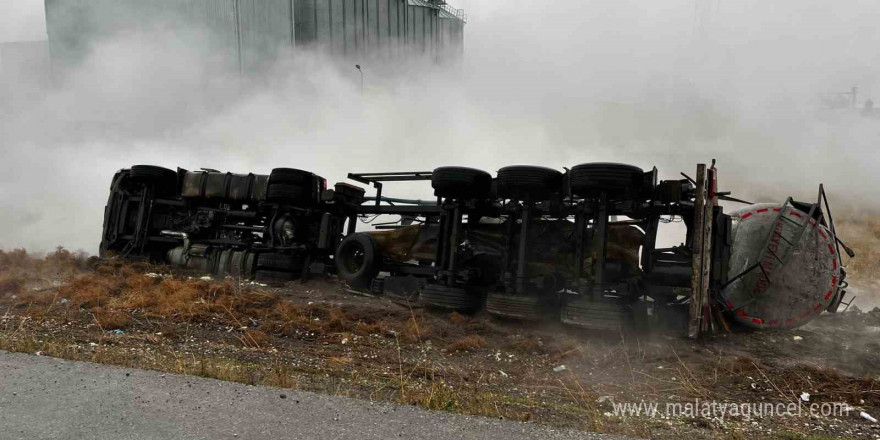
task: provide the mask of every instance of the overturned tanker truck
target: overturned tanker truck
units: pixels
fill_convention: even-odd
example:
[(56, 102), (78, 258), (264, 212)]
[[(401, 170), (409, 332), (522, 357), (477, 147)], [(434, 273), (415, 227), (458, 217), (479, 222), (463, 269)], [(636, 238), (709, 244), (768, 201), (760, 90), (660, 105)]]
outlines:
[[(853, 258), (854, 254), (837, 236), (823, 187), (814, 202), (787, 200), (780, 204), (749, 204), (717, 190), (717, 168), (713, 165), (698, 165), (695, 177), (659, 181), (656, 167), (648, 172), (632, 165), (588, 162), (562, 172), (544, 167), (518, 165), (501, 168), (496, 175), (466, 167), (443, 167), (423, 172), (349, 173), (349, 180), (376, 188), (373, 197), (362, 187), (341, 182), (328, 189), (326, 180), (311, 172), (279, 167), (264, 175), (225, 173), (209, 169), (176, 171), (149, 165), (136, 165), (115, 173), (105, 214), (100, 254), (152, 260), (223, 276), (249, 278), (270, 285), (317, 275), (336, 275), (354, 288), (378, 294), (405, 295), (433, 308), (469, 312), (483, 309), (494, 316), (522, 320), (558, 319), (567, 324), (594, 329), (615, 329), (628, 325), (685, 326), (690, 337), (727, 327), (730, 321), (753, 328), (782, 329), (801, 326), (823, 311), (836, 312), (847, 291), (841, 250)], [(384, 183), (430, 181), (435, 195), (427, 201), (384, 196)], [(687, 229), (679, 247), (656, 248), (660, 223), (681, 220)], [(719, 201), (742, 202), (746, 207), (725, 214)], [(371, 231), (357, 232), (357, 222), (370, 219)]]

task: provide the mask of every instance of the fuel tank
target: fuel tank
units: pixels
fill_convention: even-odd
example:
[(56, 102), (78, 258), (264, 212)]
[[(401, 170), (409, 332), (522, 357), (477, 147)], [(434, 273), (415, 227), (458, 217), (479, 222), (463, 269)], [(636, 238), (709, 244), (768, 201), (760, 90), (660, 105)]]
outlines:
[(810, 217), (809, 213), (790, 205), (770, 204), (753, 204), (732, 213), (731, 250), (728, 279), (733, 280), (721, 293), (723, 300), (737, 322), (749, 327), (765, 329), (787, 329), (804, 325), (825, 310), (838, 291), (841, 271), (835, 240), (819, 214)]

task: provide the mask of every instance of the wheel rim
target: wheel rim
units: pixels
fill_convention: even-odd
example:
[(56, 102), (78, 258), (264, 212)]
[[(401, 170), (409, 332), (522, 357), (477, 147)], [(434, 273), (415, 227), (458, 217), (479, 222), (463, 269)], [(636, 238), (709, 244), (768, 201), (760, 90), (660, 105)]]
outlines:
[(342, 266), (350, 273), (356, 273), (365, 265), (365, 255), (366, 253), (364, 248), (359, 242), (349, 242), (343, 249), (341, 254), (342, 262)]

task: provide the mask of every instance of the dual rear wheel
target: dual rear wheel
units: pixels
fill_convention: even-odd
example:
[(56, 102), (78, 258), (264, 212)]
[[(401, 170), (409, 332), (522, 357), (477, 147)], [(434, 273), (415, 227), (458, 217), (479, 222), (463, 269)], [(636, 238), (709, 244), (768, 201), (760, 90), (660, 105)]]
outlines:
[(269, 177), (266, 190), (266, 200), (270, 202), (286, 204), (299, 205), (308, 204), (314, 200), (317, 191), (314, 187), (314, 175), (306, 171), (290, 168), (274, 168)]

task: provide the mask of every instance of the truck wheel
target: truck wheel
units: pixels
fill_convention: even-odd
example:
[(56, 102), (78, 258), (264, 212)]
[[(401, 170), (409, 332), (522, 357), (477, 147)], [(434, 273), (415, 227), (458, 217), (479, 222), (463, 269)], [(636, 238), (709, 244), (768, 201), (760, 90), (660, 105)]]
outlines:
[(562, 189), (562, 175), (559, 171), (544, 167), (534, 166), (524, 166), (518, 165), (501, 168), (498, 172), (497, 183), (497, 193), (501, 198), (522, 199), (529, 197), (536, 199), (545, 199)]
[(537, 295), (514, 295), (492, 292), (487, 295), (486, 300), (486, 311), (491, 314), (499, 317), (533, 321), (537, 321), (543, 319), (543, 308), (540, 299)]
[(370, 286), (373, 278), (378, 274), (381, 261), (378, 246), (373, 238), (364, 233), (356, 233), (348, 236), (340, 243), (335, 252), (334, 260), (338, 275), (354, 288), (366, 288)]
[(441, 197), (461, 198), (478, 199), (488, 197), (491, 190), (492, 178), (490, 174), (484, 171), (476, 169), (464, 167), (439, 167), (434, 170), (431, 179), (432, 186), (435, 191), (435, 195)]
[(578, 196), (597, 196), (603, 190), (613, 197), (634, 197), (642, 185), (643, 170), (637, 166), (615, 163), (587, 163), (578, 165), (572, 168), (569, 174), (569, 182), (572, 193)]
[(177, 180), (177, 172), (166, 168), (150, 165), (135, 165), (130, 168), (129, 177), (132, 180), (154, 186), (159, 193), (164, 195), (176, 192)]
[(453, 287), (436, 284), (428, 284), (420, 291), (419, 301), (424, 305), (429, 307), (447, 310), (467, 312), (473, 311), (478, 308), (478, 299), (463, 288), (459, 287)]

